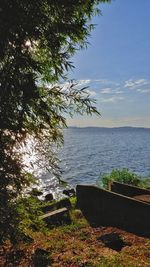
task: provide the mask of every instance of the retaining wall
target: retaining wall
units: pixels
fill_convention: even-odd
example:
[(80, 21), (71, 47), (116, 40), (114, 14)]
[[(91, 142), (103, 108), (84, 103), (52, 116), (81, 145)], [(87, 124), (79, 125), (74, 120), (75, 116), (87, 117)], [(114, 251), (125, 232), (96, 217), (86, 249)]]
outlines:
[(126, 196), (105, 190), (95, 186), (89, 185), (77, 185), (76, 191), (77, 195), (77, 202), (78, 206), (81, 210), (88, 221), (93, 225), (98, 226), (102, 225), (109, 226), (114, 226), (135, 233), (145, 236), (150, 236), (150, 204), (145, 203), (131, 198)]
[(134, 186), (128, 185), (129, 184), (124, 184), (117, 182), (113, 181), (115, 182), (111, 183), (110, 187), (111, 191), (127, 196), (132, 197), (139, 195), (150, 195), (150, 190), (144, 189)]

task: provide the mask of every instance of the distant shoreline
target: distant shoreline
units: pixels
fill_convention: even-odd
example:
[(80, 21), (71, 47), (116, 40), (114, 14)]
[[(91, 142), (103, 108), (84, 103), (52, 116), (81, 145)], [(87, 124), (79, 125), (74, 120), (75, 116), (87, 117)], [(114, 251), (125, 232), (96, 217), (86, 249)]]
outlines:
[(106, 127), (92, 126), (87, 126), (83, 127), (77, 126), (68, 126), (68, 129), (117, 129), (115, 130), (120, 129), (130, 129), (128, 130), (133, 129), (139, 129), (143, 130), (142, 129), (146, 130), (150, 130), (150, 127), (140, 127), (128, 126), (114, 127)]

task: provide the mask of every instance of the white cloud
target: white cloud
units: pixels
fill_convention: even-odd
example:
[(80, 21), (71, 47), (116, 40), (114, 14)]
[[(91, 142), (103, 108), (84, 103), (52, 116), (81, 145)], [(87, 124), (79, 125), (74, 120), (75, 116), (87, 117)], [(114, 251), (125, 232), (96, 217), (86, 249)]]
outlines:
[(95, 91), (86, 89), (86, 91), (89, 95), (93, 97), (97, 95), (97, 93)]
[(103, 85), (113, 85), (117, 86), (120, 84), (118, 83), (110, 80), (104, 79), (97, 79), (92, 81)]
[(74, 81), (77, 82), (79, 86), (80, 85), (86, 85), (92, 83), (104, 85), (108, 85), (106, 86), (110, 85), (119, 86), (119, 83), (109, 80), (105, 79), (80, 79), (82, 80), (78, 80)]
[(101, 94), (111, 94), (115, 95), (116, 94), (120, 94), (125, 93), (121, 90), (119, 89), (121, 88), (116, 88), (114, 89), (109, 87), (107, 88), (102, 88), (100, 91)]
[(150, 89), (137, 89), (138, 92), (143, 93), (149, 93), (150, 91)]
[(100, 93), (101, 92), (103, 94), (111, 94), (112, 92), (112, 88), (108, 88), (110, 87), (101, 89)]
[(124, 92), (120, 90), (116, 91), (118, 90), (113, 91), (116, 93), (114, 94), (120, 94), (124, 93)]
[(92, 80), (88, 79), (84, 79), (82, 80), (78, 80), (76, 81), (78, 86), (86, 86), (92, 82)]
[(102, 103), (116, 103), (121, 101), (125, 99), (124, 97), (118, 96), (112, 96), (114, 97), (106, 98), (101, 98), (100, 101)]
[(65, 88), (66, 88), (72, 84), (74, 84), (78, 87), (85, 87), (89, 85), (92, 81), (89, 79), (84, 79), (86, 80), (82, 79), (80, 80), (76, 80), (68, 81), (63, 83), (57, 84), (55, 85), (62, 86)]
[(125, 83), (124, 87), (127, 88), (132, 89), (136, 89), (137, 87), (149, 84), (149, 81), (145, 79), (140, 79), (134, 80), (130, 79), (130, 80), (125, 81)]
[(65, 90), (70, 87), (71, 84), (73, 84), (78, 88), (84, 87), (88, 86), (91, 82), (91, 80), (89, 79), (83, 80), (83, 79), (81, 80), (77, 80), (67, 81), (63, 83), (49, 84), (48, 87), (51, 88), (54, 86), (59, 86), (63, 88), (63, 90)]

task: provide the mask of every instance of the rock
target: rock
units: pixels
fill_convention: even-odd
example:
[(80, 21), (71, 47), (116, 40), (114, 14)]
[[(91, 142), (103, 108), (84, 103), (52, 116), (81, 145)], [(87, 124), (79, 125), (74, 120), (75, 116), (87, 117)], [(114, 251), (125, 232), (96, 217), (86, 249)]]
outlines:
[(51, 262), (49, 255), (49, 252), (44, 249), (38, 248), (37, 248), (35, 252), (32, 256), (33, 263), (35, 267), (45, 267), (50, 266)]
[(77, 195), (76, 194), (75, 190), (73, 189), (75, 188), (70, 188), (72, 189), (67, 189), (63, 190), (63, 194), (64, 194), (70, 197), (73, 196)]
[(56, 210), (45, 214), (41, 216), (40, 215), (40, 219), (44, 220), (44, 221), (47, 225), (48, 227), (55, 226), (59, 226), (65, 224), (70, 224), (71, 222), (70, 216), (69, 214), (69, 210), (66, 208), (62, 208), (57, 210)]
[(54, 199), (52, 193), (48, 193), (50, 194), (45, 195), (45, 201), (52, 201)]
[(71, 208), (71, 203), (69, 198), (63, 198), (65, 199), (60, 199), (62, 200), (58, 201), (57, 206), (57, 208), (61, 208), (65, 207), (69, 209)]
[(31, 192), (32, 197), (33, 196), (37, 196), (35, 197), (43, 195), (43, 192), (37, 189), (38, 188), (33, 188)]

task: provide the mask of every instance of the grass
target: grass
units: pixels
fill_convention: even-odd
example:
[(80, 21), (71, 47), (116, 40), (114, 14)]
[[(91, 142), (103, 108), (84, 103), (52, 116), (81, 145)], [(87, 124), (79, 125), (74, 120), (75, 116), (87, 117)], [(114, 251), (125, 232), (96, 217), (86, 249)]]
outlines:
[[(30, 231), (30, 236), (34, 239), (29, 245), (22, 242), (12, 248), (9, 242), (0, 248), (0, 266), (4, 267), (5, 266), (23, 267), (34, 266), (32, 260), (36, 250), (40, 248), (46, 250), (48, 253), (51, 264), (50, 266), (55, 267), (125, 267), (146, 267), (150, 266), (150, 242), (148, 239), (140, 237), (112, 227), (104, 227), (92, 228), (81, 214), (80, 210), (73, 208), (70, 212), (72, 223), (68, 225), (61, 226), (47, 231), (46, 233)], [(99, 237), (111, 233), (118, 233), (125, 242), (131, 243), (131, 247), (127, 246), (118, 252), (107, 247), (99, 240)], [(75, 208), (76, 199), (75, 198), (71, 200), (71, 202)]]

